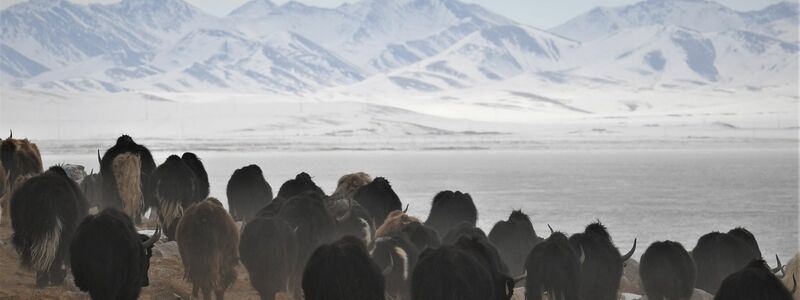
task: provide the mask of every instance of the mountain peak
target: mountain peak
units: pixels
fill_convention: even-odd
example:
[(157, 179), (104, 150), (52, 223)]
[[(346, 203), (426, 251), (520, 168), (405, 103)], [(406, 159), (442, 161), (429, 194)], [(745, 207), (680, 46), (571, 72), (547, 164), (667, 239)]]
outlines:
[(266, 15), (275, 8), (278, 6), (269, 0), (252, 0), (247, 2), (241, 6), (233, 10), (228, 16), (236, 16), (243, 17), (241, 16), (254, 17), (264, 16)]

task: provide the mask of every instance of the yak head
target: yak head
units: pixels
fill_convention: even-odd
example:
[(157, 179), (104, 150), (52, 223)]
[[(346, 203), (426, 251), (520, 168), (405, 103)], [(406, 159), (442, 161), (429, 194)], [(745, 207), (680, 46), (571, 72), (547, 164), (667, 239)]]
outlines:
[(139, 234), (140, 240), (142, 241), (141, 245), (144, 256), (145, 259), (142, 260), (140, 265), (141, 271), (141, 279), (140, 277), (141, 286), (149, 286), (149, 280), (148, 271), (149, 273), (150, 260), (152, 256), (152, 250), (155, 242), (159, 240), (161, 235), (161, 231), (160, 227), (157, 227), (152, 237), (143, 234)]

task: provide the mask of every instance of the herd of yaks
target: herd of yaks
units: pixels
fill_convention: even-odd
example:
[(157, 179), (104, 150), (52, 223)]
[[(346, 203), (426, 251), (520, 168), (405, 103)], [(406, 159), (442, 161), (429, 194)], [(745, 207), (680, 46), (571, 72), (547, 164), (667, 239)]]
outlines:
[[(224, 291), (236, 281), (235, 267), (240, 261), (248, 271), (251, 284), (262, 299), (274, 299), (278, 293), (291, 294), (295, 299), (356, 300), (388, 299), (451, 300), (549, 299), (554, 300), (614, 300), (620, 297), (620, 281), (632, 281), (648, 299), (699, 299), (705, 295), (718, 300), (791, 299), (796, 290), (797, 259), (771, 269), (763, 259), (755, 237), (743, 227), (725, 233), (711, 232), (699, 238), (691, 253), (674, 241), (654, 242), (641, 256), (638, 279), (623, 279), (623, 267), (635, 252), (637, 242), (624, 256), (615, 246), (607, 229), (599, 221), (589, 224), (583, 232), (569, 235), (551, 229), (548, 239), (538, 237), (528, 216), (520, 211), (513, 211), (507, 220), (497, 222), (488, 235), (476, 226), (478, 213), (469, 193), (443, 191), (434, 196), (429, 216), (424, 222), (403, 210), (402, 203), (385, 178), (356, 173), (342, 176), (334, 193), (328, 197), (305, 172), (282, 184), (275, 197), (260, 168), (250, 164), (233, 172), (226, 189), (230, 211), (209, 194), (208, 176), (201, 161), (193, 152), (170, 156), (157, 167), (148, 149), (125, 134), (101, 157), (98, 150), (99, 174), (77, 174), (72, 165), (60, 165), (44, 170), (37, 145), (25, 139), (14, 139), (12, 134), (0, 145), (0, 191), (3, 216), (0, 225), (7, 226), (9, 218), (13, 230), (12, 243), (20, 257), (21, 264), (36, 271), (37, 287), (63, 284), (68, 268), (73, 274), (75, 285), (94, 299), (137, 299), (143, 286), (149, 286), (148, 271), (153, 248), (163, 235), (177, 242), (186, 280), (193, 284), (192, 297), (223, 299)], [(144, 223), (147, 210), (158, 224), (152, 236), (139, 234), (135, 225)], [(793, 282), (791, 291), (781, 278), (790, 274)]]

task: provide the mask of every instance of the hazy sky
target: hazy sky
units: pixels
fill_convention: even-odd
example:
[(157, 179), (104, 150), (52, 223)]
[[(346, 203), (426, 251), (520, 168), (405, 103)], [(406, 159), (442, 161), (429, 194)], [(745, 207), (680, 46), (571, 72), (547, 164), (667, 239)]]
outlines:
[[(462, 0), (467, 2), (477, 3), (490, 10), (518, 21), (541, 28), (549, 28), (561, 24), (570, 18), (587, 11), (597, 6), (616, 6), (639, 2), (639, 0), (506, 0)], [(250, 0), (185, 0), (213, 15), (224, 16), (235, 8)], [(736, 10), (753, 10), (762, 8), (770, 4), (780, 2), (780, 0), (719, 0), (717, 1)], [(303, 3), (316, 6), (333, 7), (345, 2), (357, 2), (357, 0), (296, 0)], [(110, 3), (116, 2), (120, 0), (69, 0), (78, 3)], [(24, 0), (0, 0), (0, 7), (4, 8)], [(272, 0), (279, 5), (288, 0)]]

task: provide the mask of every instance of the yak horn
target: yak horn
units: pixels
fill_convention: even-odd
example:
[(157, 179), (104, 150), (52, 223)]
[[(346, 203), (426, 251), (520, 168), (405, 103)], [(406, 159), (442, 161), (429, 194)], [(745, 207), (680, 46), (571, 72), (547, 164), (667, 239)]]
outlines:
[(12, 139), (13, 137), (13, 130), (10, 129), (10, 134), (8, 138), (8, 139)]
[(791, 295), (794, 295), (797, 289), (797, 285), (796, 278), (795, 274), (792, 274), (793, 287), (790, 292)]
[(390, 253), (389, 257), (390, 259), (388, 266), (383, 269), (382, 274), (385, 276), (392, 272), (394, 264), (393, 258)]
[(554, 231), (552, 227), (548, 224), (547, 225), (550, 231), (551, 235), (555, 232)]
[(403, 211), (403, 213), (407, 213), (408, 207), (409, 209), (409, 205), (408, 203)]
[(582, 246), (579, 246), (580, 248), (581, 253), (579, 259), (579, 261), (581, 265), (585, 262), (586, 256), (585, 257), (585, 252)]
[[(776, 255), (775, 257), (777, 261), (777, 267), (776, 267), (770, 270), (773, 274), (777, 274), (779, 272), (783, 270), (783, 266), (777, 254)], [(785, 274), (786, 273), (782, 274), (785, 275)]]
[(159, 240), (161, 236), (161, 229), (160, 225), (158, 225), (153, 235), (147, 240), (142, 243), (143, 248), (148, 248), (152, 246), (155, 242)]
[(513, 278), (513, 281), (515, 285), (521, 281), (526, 279), (527, 277), (527, 271), (521, 275), (515, 278)]
[(102, 159), (100, 154), (100, 150), (98, 148), (97, 151), (98, 162), (102, 167)]
[(94, 171), (92, 167), (90, 174), (88, 175), (93, 175), (94, 173)]
[(631, 258), (633, 255), (635, 251), (637, 242), (637, 240), (635, 237), (634, 242), (632, 248), (629, 250), (630, 251), (623, 256), (622, 257), (622, 262), (624, 262)]

